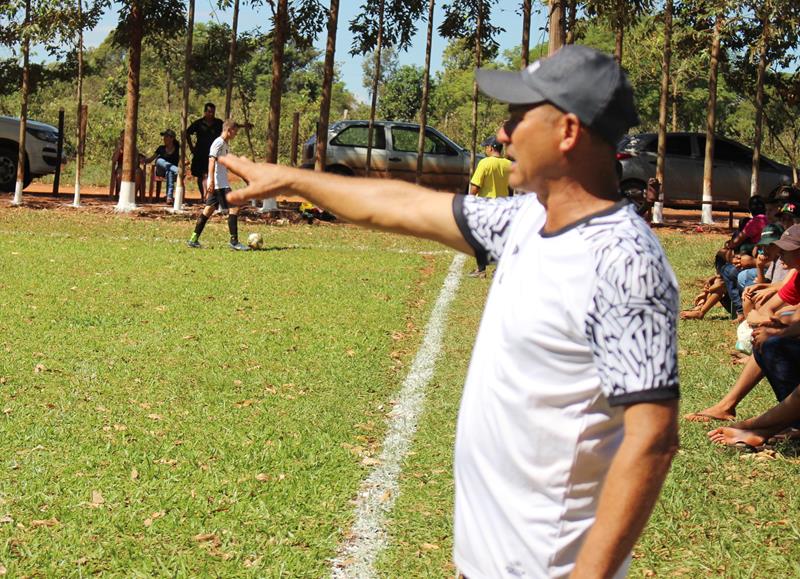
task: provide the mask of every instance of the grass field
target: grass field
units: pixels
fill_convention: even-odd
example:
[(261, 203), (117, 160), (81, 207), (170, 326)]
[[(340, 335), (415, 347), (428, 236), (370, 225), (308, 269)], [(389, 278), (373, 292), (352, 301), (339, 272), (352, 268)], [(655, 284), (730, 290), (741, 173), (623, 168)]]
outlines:
[[(340, 226), (272, 226), (242, 223), (241, 232), (262, 231), (268, 251), (237, 254), (226, 249), (225, 224), (217, 218), (204, 233), (205, 250), (191, 250), (183, 245), (193, 226), (185, 219), (149, 220), (57, 210), (0, 209), (0, 570), (10, 576), (190, 576), (325, 577), (353, 519), (353, 498), (379, 451), (392, 403), (413, 357), (453, 255), (432, 244)], [(798, 459), (790, 455), (754, 456), (713, 448), (705, 439), (705, 426), (682, 424), (682, 447), (648, 530), (636, 548), (632, 576), (800, 577)], [(465, 278), (450, 310), (444, 345), (416, 437), (401, 476), (401, 492), (389, 521), (390, 545), (377, 562), (380, 577), (451, 577), (452, 439), (460, 392), (488, 283)], [(723, 394), (738, 374), (727, 358), (735, 327), (719, 311), (708, 320), (681, 325), (681, 368), (684, 411), (702, 408)], [(688, 301), (721, 238), (667, 232), (661, 235)], [(739, 408), (742, 416), (758, 413), (773, 404), (770, 388), (760, 386)]]

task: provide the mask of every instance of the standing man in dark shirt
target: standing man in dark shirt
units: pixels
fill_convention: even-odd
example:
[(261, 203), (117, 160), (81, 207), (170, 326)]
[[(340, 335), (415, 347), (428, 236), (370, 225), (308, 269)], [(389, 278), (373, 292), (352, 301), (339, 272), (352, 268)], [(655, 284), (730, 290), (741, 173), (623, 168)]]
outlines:
[[(187, 129), (187, 143), (192, 155), (191, 173), (197, 180), (201, 198), (205, 200), (205, 192), (204, 183), (208, 169), (208, 159), (211, 146), (215, 139), (221, 135), (223, 122), (215, 116), (216, 106), (209, 102), (205, 104), (203, 117), (194, 121)], [(192, 141), (192, 136), (195, 136), (195, 142)]]

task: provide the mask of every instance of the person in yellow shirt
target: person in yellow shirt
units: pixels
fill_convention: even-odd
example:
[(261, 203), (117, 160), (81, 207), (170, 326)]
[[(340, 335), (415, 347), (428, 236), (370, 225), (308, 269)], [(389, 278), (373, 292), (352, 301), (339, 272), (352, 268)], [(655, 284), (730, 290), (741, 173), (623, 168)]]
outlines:
[[(486, 157), (480, 160), (470, 181), (470, 194), (488, 198), (505, 197), (509, 195), (509, 173), (512, 162), (502, 156), (503, 145), (494, 137), (490, 137), (481, 143), (485, 150)], [(477, 269), (468, 274), (473, 277), (486, 278), (486, 263), (479, 258), (477, 262)]]

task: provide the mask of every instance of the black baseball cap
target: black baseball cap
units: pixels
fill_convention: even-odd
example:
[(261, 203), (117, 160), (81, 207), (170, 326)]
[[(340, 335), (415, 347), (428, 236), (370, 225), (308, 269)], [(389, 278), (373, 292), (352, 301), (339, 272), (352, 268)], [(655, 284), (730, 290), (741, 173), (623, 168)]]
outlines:
[(490, 136), (481, 143), (481, 146), (486, 147), (491, 147), (494, 149), (499, 151), (502, 150), (503, 145), (494, 136)]
[(635, 106), (632, 88), (624, 72), (611, 56), (582, 45), (565, 45), (549, 57), (537, 60), (521, 71), (506, 71), (483, 69), (476, 69), (476, 80), (481, 91), (488, 96), (512, 105), (530, 105), (549, 103), (563, 111), (575, 114), (585, 126), (614, 146), (628, 130), (640, 122)]
[(159, 134), (162, 136), (172, 136), (170, 137), (176, 138), (176, 132), (171, 129), (167, 129)]

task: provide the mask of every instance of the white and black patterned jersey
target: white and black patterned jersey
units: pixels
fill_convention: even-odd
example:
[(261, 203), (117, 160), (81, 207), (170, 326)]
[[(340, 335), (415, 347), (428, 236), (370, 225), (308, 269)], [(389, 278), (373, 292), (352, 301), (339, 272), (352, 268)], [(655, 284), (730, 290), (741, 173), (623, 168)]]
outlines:
[(676, 281), (657, 238), (626, 200), (554, 233), (544, 234), (545, 212), (535, 195), (496, 200), (456, 196), (453, 207), (458, 227), (476, 254), (498, 262), (473, 352), (459, 414), (455, 458), (456, 487), (455, 559), (460, 571), (469, 577), (568, 576), (583, 540), (594, 519), (597, 499), (608, 467), (623, 437), (622, 416), (626, 405), (678, 398), (676, 329), (678, 294)]

